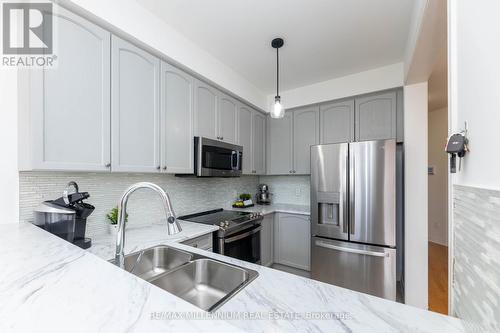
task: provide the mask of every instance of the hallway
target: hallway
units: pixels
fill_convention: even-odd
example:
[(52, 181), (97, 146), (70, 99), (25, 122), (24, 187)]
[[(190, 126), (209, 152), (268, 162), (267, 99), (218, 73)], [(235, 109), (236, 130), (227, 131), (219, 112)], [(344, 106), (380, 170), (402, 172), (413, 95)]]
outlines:
[(429, 310), (444, 314), (448, 314), (448, 247), (434, 243), (429, 242), (428, 259), (429, 264), (428, 279), (428, 296)]

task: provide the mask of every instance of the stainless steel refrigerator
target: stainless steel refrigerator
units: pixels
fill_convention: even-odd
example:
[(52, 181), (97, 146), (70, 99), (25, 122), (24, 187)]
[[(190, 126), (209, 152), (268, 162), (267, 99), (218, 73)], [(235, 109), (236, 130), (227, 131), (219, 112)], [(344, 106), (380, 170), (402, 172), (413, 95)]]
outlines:
[(381, 140), (364, 142), (318, 145), (311, 147), (311, 277), (317, 280), (396, 301), (396, 264), (397, 260), (396, 235), (396, 140)]

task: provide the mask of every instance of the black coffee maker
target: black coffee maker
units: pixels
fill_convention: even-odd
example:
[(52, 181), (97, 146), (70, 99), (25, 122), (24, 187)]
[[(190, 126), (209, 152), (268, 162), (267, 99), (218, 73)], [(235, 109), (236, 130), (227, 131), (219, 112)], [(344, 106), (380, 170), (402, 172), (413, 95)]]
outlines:
[[(63, 196), (57, 199), (43, 202), (35, 211), (35, 217), (34, 224), (84, 249), (91, 247), (91, 239), (85, 237), (86, 225), (87, 219), (96, 207), (82, 201), (90, 197), (89, 192), (79, 192), (79, 188), (76, 182), (70, 181), (63, 193)], [(73, 193), (69, 193), (71, 188), (74, 189)]]

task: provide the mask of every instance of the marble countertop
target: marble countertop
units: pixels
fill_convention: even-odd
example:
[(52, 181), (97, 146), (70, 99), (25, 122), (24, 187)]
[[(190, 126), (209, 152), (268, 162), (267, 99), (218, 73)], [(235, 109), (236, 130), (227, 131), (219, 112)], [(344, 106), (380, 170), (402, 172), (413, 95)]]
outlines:
[(282, 331), (297, 332), (430, 332), (464, 332), (463, 326), (460, 320), (297, 276), (189, 247), (179, 243), (170, 243), (171, 246), (199, 253), (223, 261), (254, 269), (259, 272), (259, 276), (218, 310), (211, 315), (184, 301), (124, 271), (89, 252), (79, 248), (28, 223), (0, 224), (0, 259), (3, 264), (0, 273), (0, 332), (7, 332), (119, 332), (217, 332)]
[[(201, 236), (220, 229), (216, 226), (178, 220), (183, 231), (175, 235), (170, 236), (166, 234), (166, 222), (151, 225), (135, 227), (127, 227), (125, 237), (125, 253), (127, 254), (151, 247), (155, 245), (164, 243), (181, 242)], [(106, 234), (94, 235), (92, 238), (92, 245), (87, 251), (107, 260), (114, 258), (115, 254), (116, 234), (116, 230), (110, 229), (115, 231)]]
[(275, 213), (284, 213), (306, 215), (310, 215), (310, 207), (307, 205), (285, 204), (276, 203), (269, 205), (256, 205), (252, 207), (246, 208), (235, 208), (229, 207), (225, 209), (232, 210), (254, 212), (259, 212), (264, 215)]

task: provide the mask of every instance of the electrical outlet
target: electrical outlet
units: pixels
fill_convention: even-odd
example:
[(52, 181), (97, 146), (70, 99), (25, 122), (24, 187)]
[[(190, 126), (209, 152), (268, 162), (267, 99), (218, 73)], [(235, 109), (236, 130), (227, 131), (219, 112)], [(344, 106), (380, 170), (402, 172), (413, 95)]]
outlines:
[(295, 196), (299, 197), (301, 195), (301, 191), (300, 187), (297, 187), (295, 190)]

